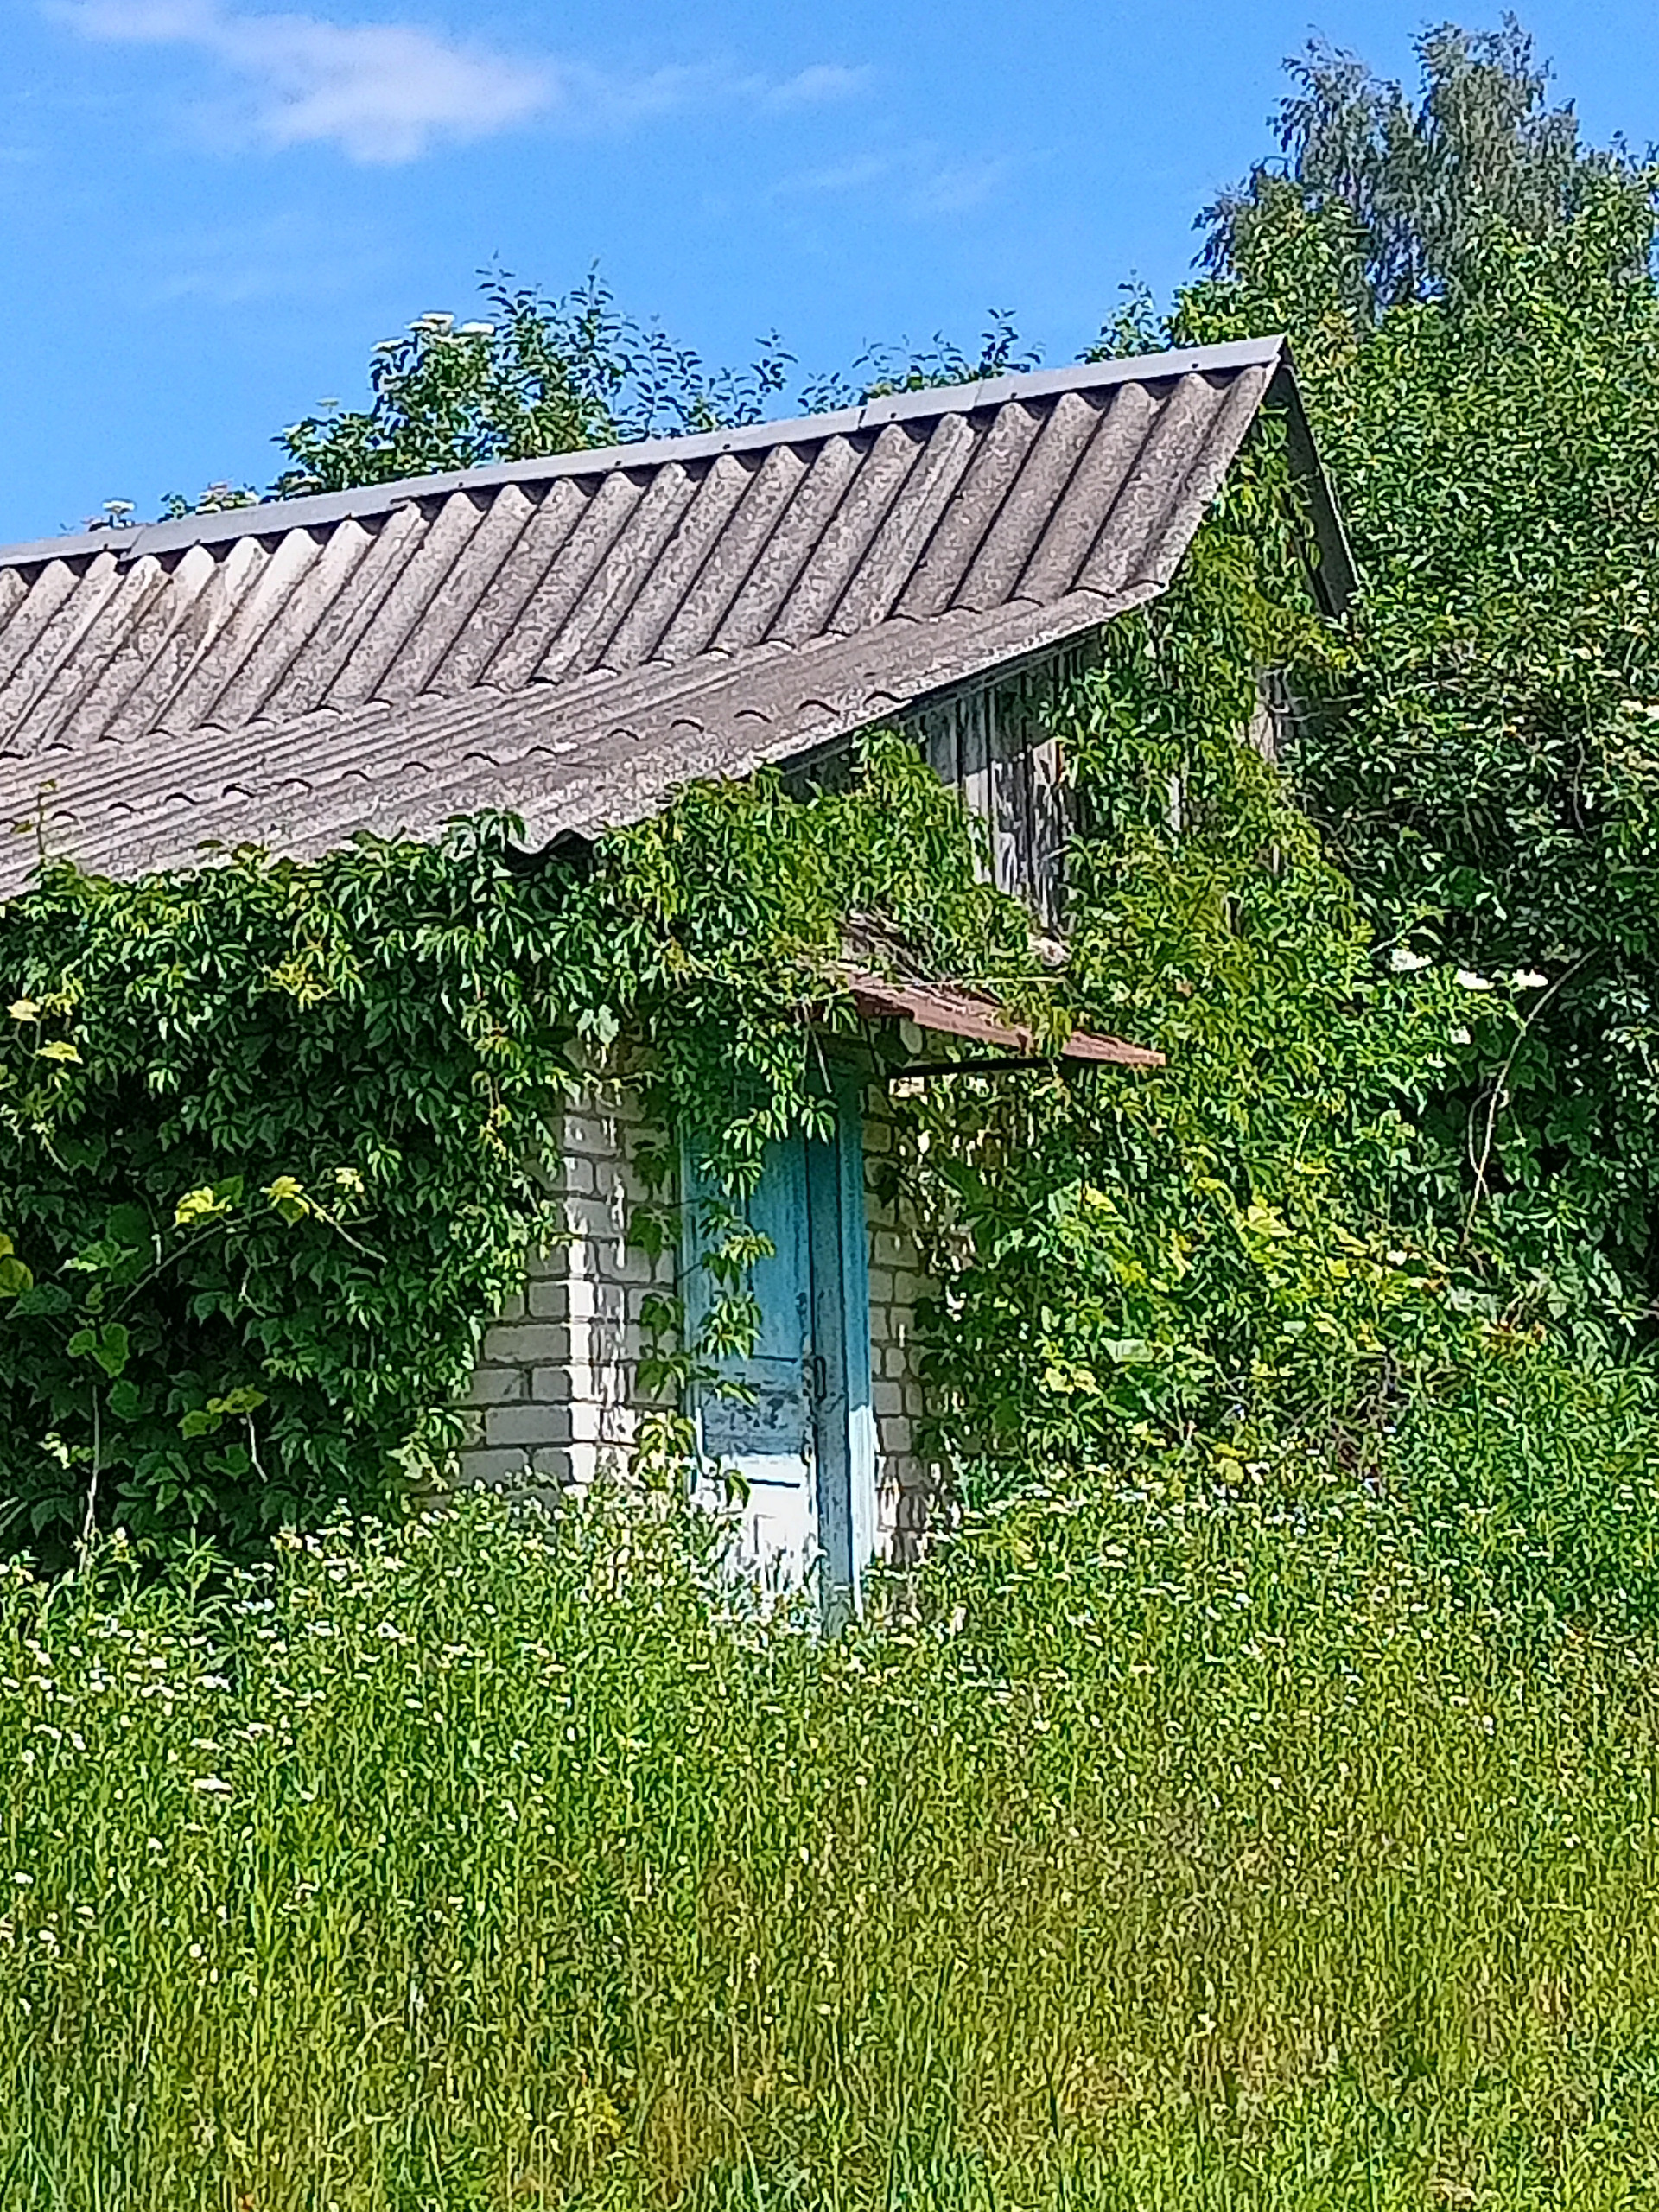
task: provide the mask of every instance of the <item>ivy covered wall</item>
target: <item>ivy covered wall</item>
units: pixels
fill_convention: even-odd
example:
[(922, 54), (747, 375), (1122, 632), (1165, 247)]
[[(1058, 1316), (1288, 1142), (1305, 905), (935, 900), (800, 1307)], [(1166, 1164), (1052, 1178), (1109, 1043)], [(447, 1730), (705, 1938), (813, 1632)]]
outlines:
[[(0, 909), (0, 1484), (10, 1540), (61, 1560), (91, 1528), (120, 1522), (140, 1542), (257, 1547), (279, 1524), (346, 1504), (378, 1507), (450, 1462), (482, 1334), (521, 1288), (526, 1251), (555, 1230), (543, 1173), (588, 1057), (623, 1048), (663, 1145), (642, 1172), (661, 1184), (673, 1125), (705, 1131), (709, 1173), (733, 1192), (753, 1181), (768, 1138), (826, 1119), (820, 1036), (854, 1021), (836, 973), (849, 934), (899, 947), (915, 972), (980, 984), (1048, 1038), (1077, 1019), (1164, 1048), (1167, 1071), (948, 1078), (906, 1104), (885, 1188), (952, 1235), (947, 1294), (930, 1316), (940, 1450), (1020, 1463), (1243, 1418), (1270, 1395), (1317, 1390), (1335, 1408), (1431, 1330), (1445, 1268), (1428, 1249), (1436, 1173), (1411, 1120), (1449, 1031), (1449, 983), (1376, 948), (1275, 770), (1248, 741), (1262, 667), (1287, 669), (1314, 699), (1341, 659), (1306, 589), (1305, 527), (1270, 426), (1263, 426), (1166, 599), (1107, 630), (1097, 667), (1076, 672), (1049, 713), (1086, 826), (1069, 849), (1071, 961), (1058, 973), (1039, 957), (1026, 907), (991, 882), (983, 828), (904, 738), (872, 738), (845, 787), (788, 788), (779, 776), (685, 791), (660, 817), (606, 838), (590, 870), (524, 861), (508, 819), (467, 820), (434, 845), (362, 843), (308, 865), (244, 850), (215, 867), (118, 884), (48, 864), (30, 894)], [(683, 1386), (753, 1326), (743, 1230), (734, 1217), (711, 1252), (718, 1287), (701, 1344), (681, 1343), (671, 1297), (655, 1306), (643, 1380), (664, 1408), (651, 1448), (671, 1453)], [(645, 1204), (632, 1225), (646, 1250), (675, 1235), (671, 1214)]]

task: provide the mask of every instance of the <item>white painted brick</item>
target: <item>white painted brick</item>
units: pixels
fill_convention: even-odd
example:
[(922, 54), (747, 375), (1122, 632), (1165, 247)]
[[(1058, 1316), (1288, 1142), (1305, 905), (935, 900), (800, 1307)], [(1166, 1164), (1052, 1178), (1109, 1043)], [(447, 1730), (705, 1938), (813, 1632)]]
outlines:
[(571, 1329), (568, 1324), (548, 1321), (523, 1321), (498, 1325), (486, 1333), (483, 1352), (487, 1362), (527, 1365), (570, 1360), (572, 1346)]
[(486, 1486), (496, 1486), (513, 1482), (528, 1471), (530, 1464), (524, 1450), (516, 1448), (481, 1448), (467, 1451), (461, 1455), (463, 1479)]
[(517, 1401), (525, 1396), (525, 1378), (522, 1370), (516, 1367), (480, 1366), (474, 1373), (467, 1402), (469, 1406), (478, 1408)]

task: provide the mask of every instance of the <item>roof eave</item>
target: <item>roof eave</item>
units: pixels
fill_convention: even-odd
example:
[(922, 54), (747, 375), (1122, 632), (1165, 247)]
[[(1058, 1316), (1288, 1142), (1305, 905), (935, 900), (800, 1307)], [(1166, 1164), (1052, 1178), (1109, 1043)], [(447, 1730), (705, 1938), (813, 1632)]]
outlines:
[(1278, 364), (1262, 404), (1282, 413), (1286, 424), (1287, 458), (1308, 499), (1318, 554), (1312, 582), (1322, 612), (1332, 620), (1339, 620), (1346, 612), (1358, 588), (1358, 573), (1335, 493), (1321, 462), (1305, 406), (1287, 340), (1281, 340)]

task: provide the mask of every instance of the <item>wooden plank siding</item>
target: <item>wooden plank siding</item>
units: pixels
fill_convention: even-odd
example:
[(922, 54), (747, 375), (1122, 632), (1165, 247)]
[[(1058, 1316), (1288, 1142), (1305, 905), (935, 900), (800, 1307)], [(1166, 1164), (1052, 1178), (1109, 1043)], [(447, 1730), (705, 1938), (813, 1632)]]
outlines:
[(906, 717), (902, 727), (914, 734), (941, 779), (960, 789), (969, 809), (987, 827), (994, 879), (1000, 888), (1023, 899), (1046, 928), (1059, 929), (1065, 918), (1066, 845), (1076, 827), (1076, 810), (1051, 709), (1070, 683), (1098, 663), (1098, 645), (1091, 639), (1050, 653), (997, 680), (962, 689)]

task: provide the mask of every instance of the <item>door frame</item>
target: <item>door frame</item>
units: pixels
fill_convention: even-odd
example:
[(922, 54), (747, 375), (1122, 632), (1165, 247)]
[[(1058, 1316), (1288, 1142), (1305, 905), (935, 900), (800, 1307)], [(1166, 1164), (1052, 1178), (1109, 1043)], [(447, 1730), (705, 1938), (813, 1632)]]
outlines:
[(836, 1126), (830, 1141), (805, 1138), (809, 1258), (812, 1294), (812, 1331), (817, 1376), (813, 1401), (822, 1600), (828, 1626), (861, 1610), (865, 1572), (874, 1554), (876, 1533), (875, 1433), (873, 1405), (868, 1260), (861, 1085), (856, 1071), (842, 1061), (830, 1064)]

